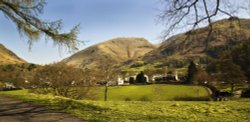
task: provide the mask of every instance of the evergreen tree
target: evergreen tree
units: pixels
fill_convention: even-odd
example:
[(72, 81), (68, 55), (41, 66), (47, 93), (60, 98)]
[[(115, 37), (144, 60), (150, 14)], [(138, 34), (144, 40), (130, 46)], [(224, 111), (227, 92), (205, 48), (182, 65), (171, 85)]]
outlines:
[(195, 63), (192, 61), (191, 61), (188, 67), (188, 71), (186, 83), (188, 84), (192, 84), (193, 82), (192, 83), (195, 73), (197, 72), (197, 68)]
[(146, 83), (147, 81), (146, 82), (146, 77), (144, 76), (144, 72), (140, 72), (136, 77), (136, 82), (139, 83)]
[(250, 64), (249, 66), (250, 60), (250, 40), (248, 39), (249, 40), (244, 40), (243, 43), (240, 44), (234, 47), (230, 54), (232, 57), (233, 62), (241, 67), (242, 71), (246, 72), (245, 73), (245, 75), (248, 79), (250, 82)]

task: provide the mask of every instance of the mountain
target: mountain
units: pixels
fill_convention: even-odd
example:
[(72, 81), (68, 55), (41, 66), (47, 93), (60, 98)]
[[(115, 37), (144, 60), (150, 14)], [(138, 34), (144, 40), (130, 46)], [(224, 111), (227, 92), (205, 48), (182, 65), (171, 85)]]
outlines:
[(26, 61), (24, 61), (24, 60), (20, 58), (15, 54), (11, 51), (1, 44), (0, 45), (0, 65), (11, 64), (15, 64), (26, 63)]
[(110, 64), (115, 65), (119, 65), (119, 64), (128, 60), (132, 60), (142, 56), (146, 53), (147, 53), (155, 49), (155, 46), (150, 43), (146, 40), (142, 38), (116, 38), (90, 47), (78, 52), (67, 58), (62, 61), (63, 62), (69, 65), (71, 65), (80, 68), (90, 68), (88, 69), (95, 68), (99, 68), (104, 65)]
[(180, 34), (176, 35), (161, 43), (160, 47), (148, 53), (143, 56), (142, 60), (147, 63), (152, 64), (156, 64), (157, 63), (163, 66), (172, 66), (181, 67), (187, 64), (190, 60), (194, 60), (201, 63), (206, 63), (210, 59), (217, 58), (220, 54), (222, 52), (232, 47), (233, 45), (241, 43), (245, 39), (250, 37), (250, 20), (248, 19), (228, 18), (230, 19), (225, 19), (212, 23), (213, 27), (212, 32), (210, 37), (208, 37), (209, 28), (207, 27), (200, 28), (195, 30)]

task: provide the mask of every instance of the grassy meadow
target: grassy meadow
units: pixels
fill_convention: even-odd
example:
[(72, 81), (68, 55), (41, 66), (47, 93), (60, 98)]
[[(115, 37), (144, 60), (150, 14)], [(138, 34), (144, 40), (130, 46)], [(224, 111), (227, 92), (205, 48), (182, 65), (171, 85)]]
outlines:
[(100, 121), (119, 122), (139, 121), (144, 122), (159, 122), (192, 121), (200, 121), (213, 122), (217, 121), (246, 122), (250, 120), (250, 99), (242, 99), (231, 101), (216, 102), (194, 101), (106, 101), (108, 102), (100, 101), (78, 100), (74, 100), (62, 97), (57, 96), (45, 95), (40, 95), (36, 94), (28, 93), (28, 90), (22, 90), (18, 91), (1, 92), (0, 94), (4, 94), (16, 98), (24, 100), (24, 101), (45, 106), (51, 108), (63, 111), (74, 115), (84, 119), (88, 121), (95, 121), (102, 122)]
[[(120, 86), (112, 86), (108, 87), (108, 100), (113, 101), (159, 101), (180, 100), (191, 99), (198, 100), (203, 100), (208, 98), (209, 96), (209, 92), (206, 88), (199, 86), (176, 85), (156, 84), (153, 85), (140, 85)], [(99, 87), (95, 88), (95, 100), (103, 100), (104, 98), (104, 87)]]

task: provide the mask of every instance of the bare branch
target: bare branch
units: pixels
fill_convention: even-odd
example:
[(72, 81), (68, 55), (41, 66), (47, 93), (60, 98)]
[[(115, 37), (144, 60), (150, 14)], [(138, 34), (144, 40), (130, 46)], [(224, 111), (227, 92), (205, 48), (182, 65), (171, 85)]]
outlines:
[[(174, 32), (178, 27), (182, 26), (186, 26), (186, 29), (191, 29), (191, 31), (195, 29), (196, 27), (204, 22), (206, 22), (209, 26), (208, 36), (210, 36), (212, 32), (212, 20), (215, 19), (226, 16), (230, 17), (234, 17), (233, 13), (234, 13), (238, 10), (236, 9), (232, 10), (234, 11), (227, 10), (231, 8), (229, 7), (225, 7), (226, 5), (224, 4), (229, 3), (228, 1), (214, 0), (209, 1), (205, 0), (165, 0), (166, 3), (165, 8), (161, 15), (160, 14), (160, 18), (166, 25), (166, 29), (164, 32), (164, 40)], [(237, 8), (245, 10), (248, 7), (244, 7), (244, 5), (238, 5), (240, 6), (235, 5), (236, 7)], [(188, 25), (184, 22), (188, 22), (189, 24)]]

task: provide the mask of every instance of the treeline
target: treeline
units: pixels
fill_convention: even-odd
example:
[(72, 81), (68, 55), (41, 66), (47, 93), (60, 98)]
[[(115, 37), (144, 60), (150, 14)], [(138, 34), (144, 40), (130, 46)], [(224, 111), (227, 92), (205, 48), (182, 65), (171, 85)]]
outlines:
[[(6, 87), (24, 88), (28, 87), (26, 83), (24, 83), (31, 79), (32, 79), (33, 76), (36, 68), (40, 67), (41, 66), (29, 63), (25, 63), (21, 64), (16, 64), (0, 65), (0, 90), (9, 89)], [(7, 87), (6, 84), (9, 84)]]
[(230, 88), (232, 94), (235, 91), (236, 87), (242, 87), (248, 84), (249, 86), (250, 76), (250, 64), (249, 66), (250, 60), (250, 39), (249, 39), (242, 41), (242, 43), (235, 45), (220, 53), (217, 57), (210, 61), (209, 61), (208, 65), (204, 68), (197, 65), (193, 62), (191, 62), (188, 68), (188, 77), (186, 82), (190, 84), (200, 84), (204, 82), (205, 81), (209, 82), (210, 80), (210, 84), (221, 87), (226, 85), (231, 87)]
[(29, 89), (31, 93), (32, 92), (43, 94), (47, 94), (48, 93), (61, 96), (77, 99), (82, 99), (86, 97), (89, 97), (94, 96), (90, 94), (91, 86), (96, 82), (97, 78), (92, 76), (96, 75), (94, 73), (87, 70), (83, 71), (83, 70), (66, 65), (65, 64), (57, 63), (58, 64), (54, 64), (42, 66), (31, 64), (24, 64), (8, 65), (4, 65), (0, 66), (0, 90), (22, 89), (25, 88)]
[(94, 80), (92, 76), (92, 72), (84, 71), (80, 69), (69, 66), (64, 64), (58, 63), (59, 64), (46, 65), (40, 68), (38, 68), (29, 85), (31, 88), (32, 92), (40, 93), (45, 94), (49, 94), (47, 93), (53, 94), (58, 96), (62, 96), (75, 99), (83, 99), (87, 97), (91, 97), (93, 95), (90, 95), (91, 87), (95, 81)]

